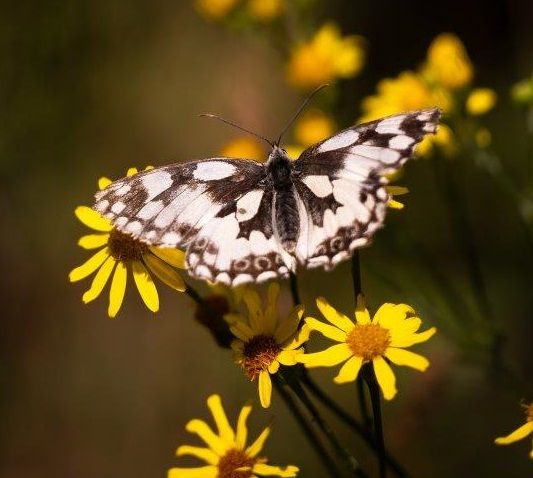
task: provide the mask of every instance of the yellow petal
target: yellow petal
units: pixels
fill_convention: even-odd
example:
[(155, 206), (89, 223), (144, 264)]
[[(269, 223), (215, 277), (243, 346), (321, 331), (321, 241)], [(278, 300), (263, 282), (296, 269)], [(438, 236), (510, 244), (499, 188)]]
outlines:
[(526, 437), (533, 432), (533, 421), (528, 421), (523, 425), (506, 436), (497, 438), (495, 439), (495, 443), (499, 445), (505, 445), (513, 443)]
[(409, 189), (407, 187), (392, 185), (388, 185), (387, 184), (386, 189), (388, 193), (395, 196), (402, 195), (409, 193)]
[(293, 337), (289, 337), (289, 339), (281, 344), (282, 348), (286, 350), (292, 350), (297, 348), (301, 346), (305, 342), (309, 339), (309, 337), (311, 330), (307, 324), (304, 324), (297, 333)]
[(346, 343), (334, 345), (320, 352), (305, 354), (303, 354), (298, 357), (298, 361), (309, 368), (315, 367), (334, 366), (350, 358), (353, 354), (352, 352)]
[(93, 279), (90, 289), (86, 291), (83, 295), (82, 299), (84, 303), (88, 303), (95, 299), (100, 295), (108, 280), (111, 274), (116, 263), (115, 259), (109, 255), (104, 263), (99, 269)]
[(75, 214), (80, 221), (85, 225), (95, 230), (103, 232), (107, 232), (111, 231), (112, 227), (111, 222), (100, 214), (94, 210), (89, 207), (85, 206), (80, 206), (75, 209)]
[(106, 247), (97, 252), (86, 261), (86, 262), (72, 270), (69, 274), (69, 281), (74, 282), (84, 279), (98, 269), (104, 262), (110, 254), (110, 250)]
[(404, 208), (405, 206), (404, 204), (398, 201), (393, 199), (389, 199), (387, 203), (387, 205), (388, 207), (393, 209), (400, 210)]
[(168, 248), (150, 247), (150, 251), (161, 259), (165, 262), (177, 268), (184, 269), (186, 268), (185, 263), (185, 252), (179, 249), (172, 248)]
[(284, 468), (276, 466), (268, 465), (264, 463), (258, 463), (253, 466), (252, 472), (259, 475), (264, 476), (278, 476), (284, 478), (289, 478), (296, 477), (298, 472), (299, 472), (299, 468), (291, 465)]
[(355, 315), (357, 323), (362, 325), (364, 324), (368, 324), (371, 322), (370, 315), (366, 306), (364, 296), (363, 294), (358, 294)]
[(271, 402), (272, 386), (270, 375), (267, 371), (261, 371), (259, 375), (258, 385), (258, 389), (260, 401), (263, 408), (269, 408)]
[(98, 181), (98, 186), (100, 190), (102, 190), (104, 189), (112, 183), (112, 180), (106, 177), (100, 177)]
[(357, 377), (363, 362), (362, 357), (357, 356), (353, 356), (342, 366), (338, 374), (334, 379), (334, 383), (340, 384), (349, 382), (353, 382)]
[(328, 324), (323, 323), (312, 317), (306, 317), (305, 322), (310, 328), (311, 330), (315, 330), (319, 332), (326, 337), (332, 340), (339, 342), (346, 342), (347, 333), (338, 328)]
[(277, 361), (283, 365), (287, 366), (291, 366), (296, 365), (298, 356), (302, 353), (303, 349), (297, 350), (284, 350), (280, 352), (276, 358)]
[(224, 441), (217, 435), (213, 431), (203, 420), (193, 419), (187, 423), (186, 428), (188, 432), (197, 434), (206, 444), (210, 449), (218, 455), (221, 456), (227, 451), (227, 447)]
[(418, 354), (399, 348), (390, 347), (386, 349), (385, 355), (389, 360), (397, 365), (402, 366), (408, 366), (417, 370), (421, 371), (425, 371), (429, 365), (429, 361), (424, 357)]
[[(276, 328), (277, 304), (280, 288), (279, 284), (276, 282), (271, 282), (268, 288), (267, 299), (267, 305), (264, 314), (265, 330), (273, 333)], [(292, 317), (292, 311), (288, 318), (283, 321), (282, 323), (289, 321)], [(283, 340), (279, 341), (282, 342)]]
[(126, 289), (127, 277), (127, 266), (122, 262), (117, 262), (110, 289), (108, 313), (110, 318), (115, 318), (121, 307)]
[(156, 287), (151, 277), (143, 264), (139, 261), (133, 261), (132, 263), (133, 277), (139, 293), (147, 308), (153, 312), (157, 312), (159, 309), (159, 299)]
[(138, 169), (136, 167), (132, 167), (127, 170), (127, 177), (133, 176), (134, 175), (138, 173)]
[(385, 303), (379, 308), (375, 314), (372, 322), (380, 325), (385, 328), (391, 329), (395, 327), (400, 326), (408, 315), (412, 315), (416, 312), (412, 307), (406, 304), (399, 304)]
[(259, 294), (255, 290), (249, 289), (244, 293), (244, 301), (247, 307), (249, 316), (249, 323), (253, 331), (260, 333), (266, 332), (265, 327), (266, 324), (264, 323), (261, 308), (261, 300)]
[(423, 332), (414, 334), (415, 333), (402, 333), (394, 330), (394, 329), (390, 331), (391, 341), (390, 345), (394, 347), (408, 347), (416, 344), (425, 342), (431, 338), (435, 334), (437, 330), (435, 327), (433, 327)]
[[(280, 366), (280, 362), (278, 360), (274, 360), (273, 363), (272, 361), (268, 367), (268, 370), (269, 374), (274, 374), (278, 372)], [(293, 365), (295, 364), (290, 364)]]
[(218, 474), (218, 467), (216, 466), (211, 465), (207, 466), (194, 468), (171, 468), (168, 472), (167, 478), (216, 478)]
[(354, 328), (354, 324), (349, 318), (344, 315), (340, 313), (335, 309), (323, 298), (319, 297), (316, 301), (318, 307), (321, 312), (328, 321), (337, 327), (344, 331), (348, 333)]
[(150, 254), (145, 254), (143, 257), (144, 262), (153, 273), (163, 282), (170, 287), (180, 292), (185, 292), (186, 286), (181, 276), (173, 269), (170, 266), (154, 255)]
[(240, 339), (244, 342), (246, 342), (250, 339), (255, 335), (251, 328), (248, 325), (241, 322), (235, 322), (230, 326), (230, 330), (234, 336)]
[(102, 234), (93, 234), (82, 236), (78, 241), (79, 246), (85, 249), (94, 249), (106, 245), (108, 241), (109, 234), (106, 233)]
[(395, 383), (396, 381), (394, 374), (392, 370), (385, 360), (381, 357), (377, 357), (373, 359), (373, 366), (377, 381), (383, 393), (384, 398), (387, 400), (391, 400), (396, 395), (397, 391)]
[(241, 410), (238, 418), (236, 431), (235, 442), (238, 448), (242, 450), (246, 446), (247, 436), (248, 431), (247, 428), (247, 420), (250, 413), (252, 409), (251, 405), (245, 405)]
[(219, 462), (219, 457), (211, 450), (207, 448), (200, 447), (186, 446), (180, 446), (176, 452), (177, 456), (181, 456), (188, 455), (193, 456), (197, 458), (206, 462), (211, 465), (215, 465)]
[(266, 427), (263, 431), (250, 447), (246, 448), (246, 454), (252, 457), (256, 457), (260, 453), (263, 448), (266, 441), (270, 433), (271, 429), (270, 427)]
[(274, 336), (277, 342), (281, 344), (287, 340), (296, 333), (299, 324), (304, 312), (304, 308), (303, 304), (298, 306), (294, 307), (287, 317), (279, 323), (275, 331)]
[(218, 430), (218, 433), (222, 440), (232, 444), (234, 440), (234, 433), (228, 421), (227, 417), (223, 408), (220, 396), (216, 394), (209, 396), (207, 403), (208, 407), (212, 414)]

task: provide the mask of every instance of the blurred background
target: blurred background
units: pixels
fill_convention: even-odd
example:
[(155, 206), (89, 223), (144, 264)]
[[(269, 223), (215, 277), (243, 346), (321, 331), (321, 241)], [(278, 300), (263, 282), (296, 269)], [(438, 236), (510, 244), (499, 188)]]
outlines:
[[(179, 461), (173, 455), (178, 444), (196, 443), (183, 429), (192, 417), (208, 418), (204, 399), (213, 392), (221, 393), (228, 412), (235, 417), (242, 403), (257, 394), (226, 351), (216, 347), (208, 332), (192, 320), (195, 304), (187, 297), (160, 286), (161, 310), (153, 316), (130, 287), (118, 319), (107, 318), (105, 297), (85, 306), (80, 298), (88, 283), (69, 284), (67, 274), (89, 256), (75, 244), (86, 229), (73, 216), (75, 206), (91, 203), (99, 176), (122, 177), (129, 166), (160, 165), (215, 155), (240, 133), (196, 115), (206, 111), (217, 112), (269, 137), (275, 137), (306, 93), (286, 81), (287, 39), (275, 25), (243, 26), (241, 19), (215, 20), (190, 2), (97, 0), (89, 2), (1, 2), (0, 27), (0, 176), (2, 313), (0, 319), (0, 476), (7, 478), (62, 477), (162, 476)], [(331, 19), (344, 35), (362, 35), (367, 58), (359, 74), (341, 78), (326, 104), (339, 129), (365, 114), (362, 99), (375, 94), (378, 82), (419, 66), (435, 36), (452, 31), (463, 41), (475, 71), (473, 85), (493, 88), (499, 101), (479, 122), (490, 132), (490, 148), (485, 142), (474, 151), (459, 148), (451, 159), (437, 155), (410, 162), (398, 183), (409, 188), (402, 211), (390, 211), (386, 228), (377, 235), (374, 246), (361, 252), (364, 289), (373, 308), (386, 301), (414, 304), (426, 324), (439, 327), (438, 337), (420, 348), (433, 364), (425, 374), (399, 371), (399, 397), (385, 407), (386, 443), (414, 477), (531, 477), (530, 442), (502, 448), (492, 442), (524, 422), (520, 401), (531, 402), (533, 309), (532, 279), (533, 259), (531, 216), (531, 133), (527, 127), (528, 100), (514, 101), (509, 92), (518, 81), (529, 78), (532, 70), (532, 3), (524, 0), (427, 2), (299, 1), (296, 9), (286, 5), (288, 22), (304, 24), (303, 35)], [(299, 465), (303, 477), (324, 476), (320, 463), (277, 396), (270, 410), (253, 415), (253, 431), (273, 420), (276, 426), (266, 449), (272, 463)], [(332, 273), (308, 272), (299, 277), (302, 295), (312, 312), (314, 296), (323, 295), (347, 314), (353, 310), (349, 265), (343, 264)], [(312, 374), (346, 408), (356, 412), (355, 386), (334, 386), (331, 370), (318, 370)], [(376, 461), (363, 444), (330, 416), (355, 455), (373, 474)], [(285, 289), (281, 305), (287, 311), (291, 297)], [(468, 218), (466, 223), (455, 213), (458, 202)], [(440, 183), (451, 173), (455, 190)]]

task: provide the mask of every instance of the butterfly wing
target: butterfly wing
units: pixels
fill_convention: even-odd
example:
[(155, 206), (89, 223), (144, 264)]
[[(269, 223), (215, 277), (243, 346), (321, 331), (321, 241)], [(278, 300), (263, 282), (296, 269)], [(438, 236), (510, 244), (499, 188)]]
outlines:
[(304, 151), (295, 163), (296, 187), (299, 196), (300, 234), (297, 245), (298, 262), (309, 268), (320, 266), (330, 268), (349, 257), (354, 249), (367, 245), (376, 231), (383, 226), (389, 196), (385, 188), (388, 180), (382, 175), (396, 171), (412, 156), (414, 148), (427, 134), (435, 132), (441, 111), (435, 108), (396, 115), (349, 128)]
[(117, 229), (132, 236), (140, 241), (153, 246), (183, 248), (187, 250), (186, 257), (189, 273), (195, 277), (234, 285), (255, 280), (260, 281), (287, 274), (287, 267), (283, 261), (281, 248), (272, 231), (272, 193), (265, 188), (265, 166), (251, 160), (241, 160), (225, 158), (203, 160), (176, 164), (142, 172), (115, 182), (96, 194), (95, 209), (109, 219)]

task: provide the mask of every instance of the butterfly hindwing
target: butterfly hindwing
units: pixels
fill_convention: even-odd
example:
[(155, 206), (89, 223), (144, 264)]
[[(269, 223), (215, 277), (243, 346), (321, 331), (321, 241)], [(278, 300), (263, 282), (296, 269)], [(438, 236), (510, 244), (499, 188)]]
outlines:
[(415, 112), (396, 115), (349, 128), (304, 151), (295, 164), (297, 180), (295, 184), (299, 196), (300, 232), (297, 249), (299, 262), (309, 268), (320, 266), (330, 268), (350, 256), (354, 249), (367, 245), (376, 231), (383, 226), (389, 196), (385, 188), (387, 180), (383, 175), (397, 170), (412, 156), (414, 148), (426, 134), (435, 132), (440, 114), (439, 109), (430, 109)]

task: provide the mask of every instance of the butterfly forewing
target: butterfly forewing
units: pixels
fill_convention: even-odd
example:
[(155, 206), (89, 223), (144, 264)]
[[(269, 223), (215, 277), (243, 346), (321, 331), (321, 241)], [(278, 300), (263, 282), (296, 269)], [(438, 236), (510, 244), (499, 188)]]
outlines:
[(383, 226), (387, 203), (389, 196), (384, 187), (388, 181), (383, 175), (397, 170), (412, 156), (414, 147), (426, 134), (435, 132), (440, 114), (438, 108), (391, 116), (349, 128), (304, 151), (295, 163), (295, 186), (299, 196), (301, 233), (298, 241), (297, 252), (299, 262), (309, 268), (320, 266), (330, 268), (350, 256), (352, 251), (369, 243), (376, 231)]

